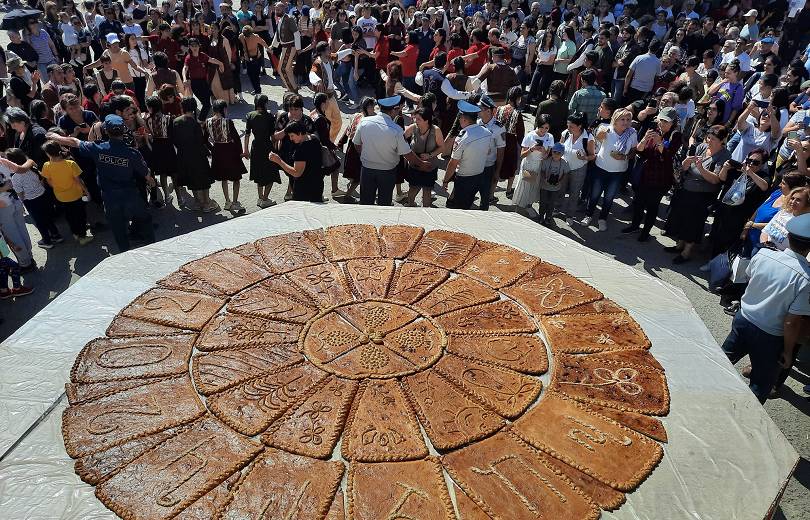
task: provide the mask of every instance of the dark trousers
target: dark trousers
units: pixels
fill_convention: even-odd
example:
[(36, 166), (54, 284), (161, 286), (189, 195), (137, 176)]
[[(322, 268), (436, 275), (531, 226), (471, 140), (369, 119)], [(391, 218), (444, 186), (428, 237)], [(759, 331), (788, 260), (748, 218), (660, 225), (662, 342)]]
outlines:
[(490, 203), (490, 197), (492, 190), (492, 182), (495, 172), (495, 165), (485, 167), (481, 181), (478, 189), (479, 199), (479, 209), (482, 211), (488, 211)]
[(135, 92), (137, 101), (141, 110), (145, 110), (145, 95), (147, 84), (147, 77), (133, 77), (134, 92)]
[(247, 74), (251, 82), (254, 92), (259, 92), (261, 87), (260, 78), (261, 70), (263, 62), (263, 55), (261, 54), (253, 58), (249, 58), (246, 63)]
[(61, 236), (54, 222), (54, 205), (50, 196), (47, 192), (42, 195), (34, 199), (23, 201), (24, 206), (33, 220), (36, 227), (42, 237), (42, 241), (46, 244), (50, 244), (53, 238), (57, 238)]
[[(471, 176), (462, 176), (456, 175), (454, 179), (454, 196), (451, 202), (449, 199), (446, 205), (451, 208), (468, 210), (471, 209), (475, 196), (481, 189), (485, 175), (484, 172), (480, 174)], [(487, 192), (486, 198), (488, 203), (489, 196)]]
[(635, 89), (631, 87), (628, 87), (627, 94), (628, 95), (624, 96), (623, 102), (625, 106), (630, 104), (635, 101), (644, 99), (649, 93)]
[(211, 108), (211, 97), (212, 95), (209, 83), (206, 79), (191, 79), (191, 89), (195, 97), (197, 97), (201, 104), (201, 106), (198, 117), (200, 121), (205, 120), (207, 115)]
[(600, 197), (603, 197), (599, 218), (601, 220), (607, 219), (614, 200), (618, 192), (622, 182), (623, 176), (622, 172), (609, 172), (595, 165), (593, 175), (593, 179), (590, 198), (588, 204), (587, 211), (587, 215), (592, 216), (599, 201)]
[(10, 277), (12, 281), (12, 285), (15, 289), (21, 287), (20, 270), (19, 264), (11, 258), (7, 257), (2, 257), (0, 260), (0, 289), (8, 289), (8, 278)]
[(83, 237), (86, 236), (87, 229), (86, 204), (83, 200), (79, 199), (71, 202), (63, 202), (60, 204), (64, 207), (65, 216), (72, 234), (79, 237)]
[(130, 249), (129, 222), (131, 220), (136, 231), (147, 243), (155, 242), (154, 230), (152, 224), (152, 218), (148, 211), (145, 201), (140, 197), (135, 190), (116, 190), (112, 192), (104, 194), (104, 205), (106, 217), (120, 252), (124, 252)]
[(397, 168), (386, 170), (371, 169), (364, 166), (361, 168), (360, 189), (360, 204), (373, 205), (376, 199), (377, 205), (384, 206), (391, 206), (393, 202), (393, 193), (396, 182)]
[(779, 375), (780, 371), (779, 361), (784, 348), (784, 338), (766, 333), (743, 317), (740, 311), (734, 317), (731, 331), (722, 346), (724, 352), (733, 364), (746, 355), (749, 356), (752, 367), (749, 386), (761, 403), (765, 402)]
[(633, 201), (633, 213), (632, 226), (637, 227), (641, 226), (643, 219), (643, 230), (648, 233), (654, 225), (656, 220), (660, 203), (669, 189), (637, 187)]
[(538, 65), (535, 70), (532, 76), (529, 90), (528, 99), (530, 101), (538, 100), (543, 101), (547, 99), (548, 89), (553, 79), (553, 65)]

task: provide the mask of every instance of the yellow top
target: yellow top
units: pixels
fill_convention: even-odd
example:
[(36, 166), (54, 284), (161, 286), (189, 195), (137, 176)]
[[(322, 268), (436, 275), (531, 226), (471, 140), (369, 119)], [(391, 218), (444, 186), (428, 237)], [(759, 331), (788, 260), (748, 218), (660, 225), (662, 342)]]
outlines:
[(82, 187), (78, 180), (81, 170), (77, 163), (71, 160), (63, 160), (55, 162), (49, 161), (45, 163), (42, 170), (42, 174), (47, 180), (53, 189), (56, 199), (61, 202), (72, 202), (81, 198), (83, 194)]

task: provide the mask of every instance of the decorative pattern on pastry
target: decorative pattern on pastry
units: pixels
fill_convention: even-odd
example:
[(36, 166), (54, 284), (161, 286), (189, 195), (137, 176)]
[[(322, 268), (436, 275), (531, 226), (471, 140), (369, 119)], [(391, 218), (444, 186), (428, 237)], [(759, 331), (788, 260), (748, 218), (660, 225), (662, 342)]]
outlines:
[[(650, 343), (639, 326), (620, 306), (557, 267), (514, 248), (456, 232), (405, 226), (346, 225), (268, 237), (189, 262), (132, 301), (109, 325), (106, 337), (90, 341), (77, 357), (66, 390), (69, 404), (61, 427), (68, 454), (76, 459), (75, 470), (109, 508), (126, 520), (176, 518), (183, 520), (265, 518), (420, 520), (509, 518), (588, 520), (616, 507), (656, 466), (667, 438), (663, 422), (654, 416), (668, 413), (669, 397), (664, 370), (649, 351)], [(548, 386), (539, 378), (551, 369)]]

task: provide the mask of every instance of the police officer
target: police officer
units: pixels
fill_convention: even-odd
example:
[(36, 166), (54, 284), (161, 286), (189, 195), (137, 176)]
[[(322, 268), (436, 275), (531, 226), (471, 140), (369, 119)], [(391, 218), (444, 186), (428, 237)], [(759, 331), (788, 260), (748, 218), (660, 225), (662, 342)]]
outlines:
[(124, 121), (120, 116), (113, 114), (106, 116), (103, 125), (109, 140), (101, 143), (87, 142), (49, 132), (46, 137), (60, 144), (78, 149), (79, 154), (94, 161), (97, 169), (98, 184), (101, 190), (106, 216), (119, 249), (122, 253), (130, 249), (128, 222), (132, 221), (137, 232), (148, 244), (155, 241), (152, 219), (145, 202), (139, 195), (136, 185), (136, 176), (143, 177), (151, 188), (157, 184), (148, 169), (140, 152), (126, 145), (123, 140), (126, 129)]
[(394, 188), (400, 156), (404, 156), (413, 167), (425, 171), (432, 171), (432, 164), (419, 158), (405, 141), (403, 129), (394, 120), (401, 112), (401, 107), (404, 101), (400, 94), (390, 97), (377, 100), (381, 113), (377, 115), (363, 118), (357, 128), (353, 141), (359, 152), (361, 160), (360, 204), (373, 205), (376, 201), (379, 206), (392, 206)]
[(477, 193), (482, 193), (481, 205), (488, 204), (489, 190), (489, 178), (485, 175), (486, 163), (489, 156), (494, 154), (494, 143), (492, 132), (480, 125), (478, 118), (481, 108), (463, 100), (458, 102), (459, 116), (459, 122), (462, 129), (454, 143), (451, 159), (448, 164), (443, 182), (443, 186), (445, 190), (455, 173), (453, 198), (448, 200), (447, 206), (452, 208), (465, 209), (470, 209)]
[(490, 131), (492, 135), (493, 146), (486, 161), (486, 167), (484, 171), (485, 180), (482, 184), (482, 191), (480, 191), (480, 209), (486, 212), (489, 208), (489, 203), (498, 201), (494, 196), (494, 190), (499, 178), (504, 156), (506, 143), (504, 134), (505, 128), (495, 119), (495, 113), (497, 109), (496, 103), (488, 95), (483, 95), (480, 100), (479, 105), (480, 109), (478, 124)]
[(731, 331), (721, 347), (733, 364), (748, 354), (751, 362), (750, 387), (761, 403), (765, 402), (779, 374), (781, 368), (790, 366), (803, 323), (810, 314), (810, 264), (806, 258), (810, 250), (810, 213), (792, 218), (787, 225), (789, 247), (783, 252), (762, 248), (752, 259), (747, 270), (750, 280), (741, 301), (740, 309), (734, 318)]

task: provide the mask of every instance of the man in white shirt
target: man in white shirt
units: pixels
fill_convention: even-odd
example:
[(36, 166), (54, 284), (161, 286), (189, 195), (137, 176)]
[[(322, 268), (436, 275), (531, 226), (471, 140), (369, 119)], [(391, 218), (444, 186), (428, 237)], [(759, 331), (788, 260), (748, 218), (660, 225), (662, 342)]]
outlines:
[(373, 50), (376, 44), (377, 39), (375, 35), (375, 29), (378, 21), (371, 14), (371, 10), (368, 4), (362, 6), (361, 10), (362, 12), (362, 17), (357, 20), (357, 25), (361, 28), (366, 45), (368, 50)]
[[(734, 44), (735, 46), (733, 51), (724, 53), (721, 63), (729, 63), (735, 59), (739, 60), (741, 72), (751, 72), (751, 59), (747, 52), (748, 40), (739, 36)], [(727, 39), (726, 44), (732, 46)]]

